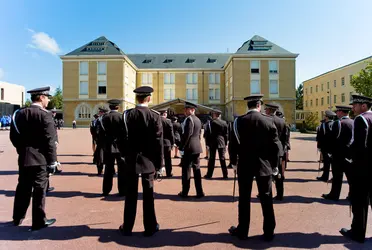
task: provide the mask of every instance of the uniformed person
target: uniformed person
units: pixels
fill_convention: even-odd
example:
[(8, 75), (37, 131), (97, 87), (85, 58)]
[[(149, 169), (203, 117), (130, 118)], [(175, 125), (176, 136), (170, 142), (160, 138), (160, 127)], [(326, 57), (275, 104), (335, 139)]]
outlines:
[[(90, 126), (90, 131), (92, 138), (92, 145), (93, 155), (96, 149), (96, 136), (97, 138), (96, 129), (96, 123), (99, 116), (98, 114), (94, 114), (94, 119), (91, 121)], [(95, 163), (95, 162), (96, 161), (92, 162)]]
[(322, 197), (329, 200), (333, 200), (338, 201), (340, 196), (342, 184), (343, 176), (345, 172), (348, 182), (350, 182), (350, 177), (351, 163), (345, 159), (351, 159), (350, 145), (352, 137), (353, 123), (354, 122), (348, 115), (351, 110), (351, 106), (344, 106), (340, 105), (336, 107), (336, 113), (339, 120), (334, 122), (332, 128), (333, 139), (332, 144), (332, 186), (331, 190), (329, 194), (323, 194)]
[(332, 133), (333, 119), (336, 114), (332, 111), (330, 110), (326, 110), (325, 113), (324, 122), (319, 129), (318, 143), (323, 159), (323, 173), (321, 177), (317, 177), (317, 181), (318, 180), (325, 182), (328, 182), (330, 169), (331, 165), (331, 161), (332, 141)]
[(211, 123), (209, 116), (207, 120), (202, 126), (203, 128), (203, 136), (205, 143), (205, 148), (206, 156), (203, 158), (207, 160), (209, 159), (209, 154), (210, 138), (210, 121)]
[(178, 119), (175, 115), (172, 119), (173, 130), (174, 134), (175, 144), (175, 154), (174, 158), (181, 158), (178, 155), (178, 148), (180, 144), (181, 140), (181, 136), (182, 132), (181, 124), (178, 121)]
[(18, 110), (14, 113), (10, 131), (10, 140), (16, 149), (19, 156), (18, 160), (19, 168), (19, 176), (18, 183), (15, 195), (13, 215), (13, 222), (16, 226), (20, 225), (25, 217), (32, 195), (32, 230), (38, 230), (42, 228), (47, 227), (55, 223), (56, 219), (46, 219), (45, 204), (46, 191), (49, 177), (49, 173), (53, 173), (57, 164), (56, 146), (55, 142), (56, 134), (52, 113), (45, 109), (49, 102), (49, 95), (50, 87), (45, 87), (27, 91), (31, 94), (32, 105), (29, 107)]
[(183, 198), (187, 198), (189, 192), (190, 186), (191, 172), (191, 168), (193, 169), (194, 179), (196, 191), (196, 197), (201, 198), (205, 196), (202, 186), (201, 174), (200, 165), (200, 155), (202, 152), (202, 148), (200, 140), (201, 138), (201, 122), (199, 118), (195, 116), (195, 109), (198, 107), (194, 104), (189, 102), (185, 102), (185, 115), (186, 117), (183, 123), (183, 132), (181, 138), (181, 144), (180, 149), (182, 157), (182, 191), (178, 195)]
[(104, 160), (105, 168), (103, 181), (102, 192), (103, 196), (108, 196), (112, 189), (113, 179), (115, 172), (115, 160), (117, 164), (118, 182), (118, 186), (119, 196), (125, 196), (125, 192), (124, 167), (124, 162), (121, 156), (120, 149), (122, 148), (123, 140), (123, 123), (122, 119), (123, 115), (118, 111), (121, 101), (117, 99), (113, 99), (108, 101), (110, 111), (103, 116), (102, 117), (101, 124), (102, 132), (104, 136)]
[(160, 114), (148, 107), (153, 89), (148, 86), (143, 86), (133, 90), (136, 95), (136, 99), (138, 103), (136, 107), (125, 111), (123, 115), (124, 133), (126, 139), (122, 150), (125, 160), (126, 165), (125, 170), (127, 191), (126, 196), (124, 212), (124, 223), (119, 229), (123, 235), (130, 236), (134, 225), (136, 215), (138, 194), (138, 182), (139, 174), (141, 174), (143, 195), (143, 216), (144, 220), (145, 236), (151, 236), (160, 230), (156, 219), (154, 203), (153, 189), (155, 173), (157, 170), (157, 176), (162, 166), (163, 156), (163, 129)]
[(161, 122), (162, 120), (163, 134), (164, 155), (164, 163), (166, 171), (166, 175), (167, 177), (171, 177), (173, 176), (172, 169), (172, 163), (171, 154), (172, 148), (175, 142), (174, 136), (173, 127), (171, 120), (167, 118), (167, 109), (164, 109), (159, 111), (162, 117)]
[[(291, 129), (289, 124), (287, 124), (286, 127), (286, 138), (285, 143), (283, 146), (284, 153), (282, 161), (282, 164), (284, 164), (284, 170), (287, 169), (287, 164), (289, 160), (289, 150), (291, 149), (290, 142), (290, 133)], [(284, 119), (285, 122), (285, 119), (284, 114), (280, 111), (278, 111), (274, 114), (280, 118)]]
[(261, 108), (263, 94), (247, 96), (246, 98), (248, 106), (248, 113), (236, 118), (233, 126), (235, 136), (232, 137), (229, 144), (231, 155), (231, 162), (235, 171), (237, 171), (239, 188), (239, 223), (237, 227), (232, 226), (229, 230), (231, 235), (236, 236), (240, 239), (247, 239), (249, 230), (250, 218), (250, 204), (253, 178), (256, 178), (264, 219), (263, 231), (265, 241), (271, 241), (274, 237), (274, 231), (276, 224), (273, 206), (272, 191), (272, 181), (273, 169), (277, 167), (279, 156), (279, 141), (277, 131), (272, 118), (260, 112)]
[(221, 111), (216, 109), (212, 113), (212, 119), (209, 123), (207, 131), (208, 135), (207, 135), (209, 147), (209, 154), (208, 169), (207, 174), (203, 177), (207, 179), (212, 178), (214, 170), (215, 165), (216, 151), (218, 151), (219, 158), (222, 171), (223, 179), (228, 179), (228, 173), (226, 165), (225, 155), (226, 151), (228, 132), (228, 127), (227, 122), (221, 119)]
[(359, 95), (352, 95), (352, 99), (353, 111), (356, 116), (354, 120), (353, 129), (353, 135), (351, 147), (351, 151), (352, 159), (347, 159), (347, 161), (352, 162), (351, 173), (351, 201), (353, 216), (352, 224), (350, 230), (343, 228), (339, 232), (346, 237), (358, 242), (363, 243), (365, 239), (368, 215), (368, 208), (369, 204), (372, 204), (372, 187), (371, 176), (372, 172), (371, 168), (372, 154), (372, 114), (371, 110), (372, 102), (372, 98)]
[(96, 133), (96, 149), (94, 155), (94, 160), (97, 167), (97, 175), (101, 175), (104, 167), (104, 152), (105, 134), (103, 129), (101, 125), (103, 116), (108, 112), (107, 108), (103, 107), (99, 108), (99, 114), (98, 112), (99, 117), (96, 122), (96, 127), (95, 125), (96, 130), (95, 135)]
[(280, 201), (283, 200), (284, 191), (285, 169), (285, 164), (282, 163), (285, 162), (285, 158), (284, 151), (287, 141), (287, 130), (286, 125), (284, 119), (280, 118), (275, 113), (279, 111), (279, 105), (272, 103), (268, 103), (270, 104), (265, 104), (265, 111), (266, 115), (271, 116), (273, 120), (275, 127), (276, 125), (279, 141), (279, 158), (280, 156), (278, 163), (278, 175), (275, 176), (275, 183), (277, 194), (277, 196), (273, 198)]

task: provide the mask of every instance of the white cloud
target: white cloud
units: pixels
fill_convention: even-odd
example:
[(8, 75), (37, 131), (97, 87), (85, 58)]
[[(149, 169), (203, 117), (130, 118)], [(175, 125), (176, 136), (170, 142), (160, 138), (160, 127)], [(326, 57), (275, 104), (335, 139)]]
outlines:
[(3, 69), (1, 67), (0, 70), (0, 79), (2, 79), (4, 77), (5, 73)]
[(55, 39), (51, 37), (47, 34), (43, 32), (36, 32), (33, 30), (28, 28), (27, 30), (32, 33), (32, 39), (31, 43), (26, 46), (33, 49), (38, 49), (44, 51), (53, 55), (56, 55), (61, 52), (61, 50), (58, 44)]

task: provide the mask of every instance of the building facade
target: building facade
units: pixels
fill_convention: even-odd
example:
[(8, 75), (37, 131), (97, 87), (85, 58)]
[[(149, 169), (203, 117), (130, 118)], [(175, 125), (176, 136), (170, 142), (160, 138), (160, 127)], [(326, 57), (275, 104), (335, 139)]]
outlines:
[(352, 76), (356, 74), (367, 66), (368, 60), (372, 60), (372, 56), (371, 56), (325, 73), (310, 79), (303, 82), (304, 95), (303, 102), (304, 111), (317, 113), (320, 121), (323, 118), (325, 110), (330, 109), (334, 109), (336, 105), (349, 105), (350, 103), (352, 94), (356, 94), (354, 88), (350, 85)]
[(122, 100), (121, 111), (135, 106), (135, 96), (133, 91), (136, 87), (146, 85), (153, 87), (154, 91), (150, 105), (156, 105), (178, 98), (210, 107), (222, 109), (225, 119), (232, 121), (234, 116), (243, 114), (247, 111), (246, 102), (242, 99), (250, 94), (263, 93), (265, 102), (275, 102), (280, 104), (287, 118), (287, 123), (293, 123), (295, 119), (295, 65), (298, 54), (294, 54), (259, 36), (254, 36), (240, 47), (236, 53), (210, 54), (126, 54), (115, 44), (104, 37), (99, 38), (61, 57), (63, 64), (63, 78), (64, 118), (67, 125), (76, 120), (79, 125), (88, 125), (93, 116), (100, 106), (107, 106), (106, 101), (113, 98)]
[(7, 103), (15, 105), (23, 106), (25, 102), (25, 90), (24, 86), (14, 84), (6, 82), (0, 81), (0, 103)]

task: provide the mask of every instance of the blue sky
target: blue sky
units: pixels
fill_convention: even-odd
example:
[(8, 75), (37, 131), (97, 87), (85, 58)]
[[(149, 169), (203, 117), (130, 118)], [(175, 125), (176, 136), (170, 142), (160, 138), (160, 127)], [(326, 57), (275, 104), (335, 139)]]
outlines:
[(57, 1), (35, 0), (31, 1), (4, 0), (0, 2), (0, 80), (22, 85), (27, 89), (49, 85), (55, 88), (62, 85), (62, 64), (59, 56), (67, 53), (86, 43), (103, 35), (115, 43), (126, 53), (193, 53), (209, 52), (213, 53), (234, 52), (247, 40), (256, 34), (265, 38), (294, 53), (299, 53), (296, 66), (296, 80), (298, 84), (305, 80), (332, 69), (372, 55), (372, 31), (370, 30), (372, 1), (368, 0), (311, 0), (302, 1), (296, 0), (267, 1), (235, 0), (226, 1), (221, 0), (155, 1), (97, 1), (73, 0)]

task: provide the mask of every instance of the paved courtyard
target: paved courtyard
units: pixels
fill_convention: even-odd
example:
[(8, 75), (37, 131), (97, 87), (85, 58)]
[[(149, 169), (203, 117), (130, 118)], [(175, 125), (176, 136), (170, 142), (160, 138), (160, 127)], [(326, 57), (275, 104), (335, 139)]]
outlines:
[[(348, 203), (345, 199), (347, 192), (347, 184), (344, 184), (340, 201), (336, 203), (322, 199), (321, 194), (329, 192), (331, 185), (316, 181), (319, 156), (316, 151), (315, 136), (293, 133), (291, 142), (292, 148), (285, 185), (285, 200), (274, 204), (277, 226), (275, 231), (277, 236), (272, 243), (262, 242), (262, 214), (259, 202), (256, 197), (257, 189), (255, 183), (252, 195), (252, 217), (249, 235), (250, 239), (246, 241), (240, 241), (230, 236), (226, 230), (237, 223), (238, 202), (232, 203), (233, 171), (229, 168), (229, 180), (223, 180), (220, 168), (215, 168), (214, 179), (202, 181), (206, 198), (182, 200), (176, 195), (181, 189), (179, 160), (173, 159), (174, 177), (155, 183), (156, 212), (161, 231), (151, 238), (145, 238), (141, 235), (143, 230), (142, 217), (142, 199), (140, 194), (133, 237), (124, 237), (119, 234), (117, 229), (123, 221), (123, 208), (125, 198), (117, 197), (117, 187), (115, 181), (112, 194), (104, 199), (101, 195), (102, 178), (95, 175), (96, 169), (92, 162), (91, 138), (88, 129), (67, 129), (59, 131), (60, 145), (58, 149), (58, 158), (62, 165), (63, 172), (51, 178), (51, 185), (56, 189), (47, 195), (46, 208), (48, 217), (58, 219), (55, 225), (37, 232), (28, 232), (31, 224), (31, 205), (22, 226), (16, 227), (7, 224), (12, 218), (13, 201), (18, 177), (17, 155), (9, 140), (9, 131), (0, 131), (0, 155), (0, 249), (113, 249), (132, 248), (155, 248), (174, 249), (178, 248), (219, 249), (245, 248), (252, 249), (308, 249), (312, 248), (329, 249), (372, 249), (372, 240), (368, 240), (364, 245), (350, 242), (341, 236), (337, 231), (343, 227), (349, 227), (351, 223)], [(207, 161), (202, 159), (202, 177), (206, 172)], [(372, 234), (372, 228), (370, 222), (367, 233), (368, 239)], [(191, 195), (195, 195), (195, 189), (192, 181)]]

